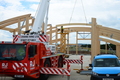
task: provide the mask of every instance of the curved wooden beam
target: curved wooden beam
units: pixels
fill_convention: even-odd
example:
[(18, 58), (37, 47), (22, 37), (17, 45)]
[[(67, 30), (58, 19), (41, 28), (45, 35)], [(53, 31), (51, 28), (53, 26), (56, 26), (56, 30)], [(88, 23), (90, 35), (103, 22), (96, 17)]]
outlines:
[(59, 24), (55, 26), (57, 27), (64, 26), (76, 25), (80, 25), (91, 26), (91, 24), (85, 23), (67, 23), (63, 24)]
[(22, 19), (26, 17), (30, 17), (31, 14), (27, 14), (25, 15), (24, 15), (16, 17), (2, 21), (0, 22), (0, 26), (2, 23), (2, 25), (10, 22), (13, 21), (20, 19)]
[(111, 43), (116, 45), (120, 45), (120, 43), (112, 40), (103, 38), (99, 38), (101, 42), (102, 41), (103, 41)]

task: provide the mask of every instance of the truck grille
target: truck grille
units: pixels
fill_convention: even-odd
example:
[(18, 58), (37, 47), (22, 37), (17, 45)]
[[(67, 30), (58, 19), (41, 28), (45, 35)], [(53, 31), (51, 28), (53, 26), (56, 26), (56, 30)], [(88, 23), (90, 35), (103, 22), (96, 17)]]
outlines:
[[(119, 74), (109, 74), (109, 76), (117, 76)], [(98, 76), (106, 76), (106, 74), (98, 74)]]

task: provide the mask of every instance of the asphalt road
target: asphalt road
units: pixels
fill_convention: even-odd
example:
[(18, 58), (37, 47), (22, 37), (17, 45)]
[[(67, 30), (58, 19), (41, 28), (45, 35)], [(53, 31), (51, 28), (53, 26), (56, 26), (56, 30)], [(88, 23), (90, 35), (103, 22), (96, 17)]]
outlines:
[[(72, 70), (71, 73), (70, 80), (90, 80), (90, 75), (80, 75), (78, 72), (77, 74), (75, 70)], [(47, 80), (68, 80), (68, 77), (67, 76), (55, 75), (50, 75), (49, 79)], [(5, 77), (7, 78), (4, 77), (0, 77), (0, 80), (15, 80), (17, 79), (13, 79), (12, 77)], [(21, 80), (23, 80), (22, 78)], [(34, 79), (33, 78), (33, 80), (34, 80)]]
[[(90, 75), (81, 75), (77, 73), (75, 72), (77, 71), (71, 71), (71, 73), (70, 80), (90, 80)], [(54, 76), (50, 76), (48, 80), (68, 80), (67, 77), (68, 76), (65, 76), (53, 75)]]

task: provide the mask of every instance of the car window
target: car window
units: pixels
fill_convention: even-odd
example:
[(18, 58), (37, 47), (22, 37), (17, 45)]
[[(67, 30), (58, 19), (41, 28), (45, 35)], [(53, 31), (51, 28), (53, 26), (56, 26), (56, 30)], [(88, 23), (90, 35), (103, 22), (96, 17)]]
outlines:
[(119, 59), (113, 58), (106, 58), (102, 59), (97, 59), (93, 62), (95, 63), (94, 66), (95, 67), (119, 67), (120, 65), (119, 61), (117, 60)]

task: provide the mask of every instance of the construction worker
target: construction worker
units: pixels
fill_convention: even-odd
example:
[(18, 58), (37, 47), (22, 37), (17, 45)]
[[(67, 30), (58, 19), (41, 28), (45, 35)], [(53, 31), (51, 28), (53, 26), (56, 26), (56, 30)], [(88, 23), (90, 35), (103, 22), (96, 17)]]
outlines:
[(23, 47), (20, 47), (18, 50), (18, 55), (20, 56), (24, 56), (25, 55), (25, 51)]
[(63, 33), (64, 29), (62, 25), (61, 28), (61, 33)]

